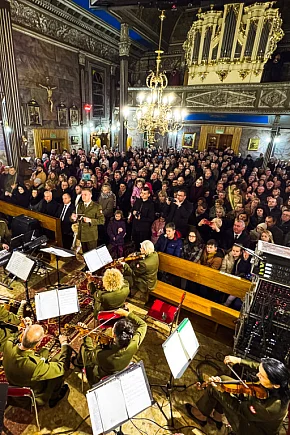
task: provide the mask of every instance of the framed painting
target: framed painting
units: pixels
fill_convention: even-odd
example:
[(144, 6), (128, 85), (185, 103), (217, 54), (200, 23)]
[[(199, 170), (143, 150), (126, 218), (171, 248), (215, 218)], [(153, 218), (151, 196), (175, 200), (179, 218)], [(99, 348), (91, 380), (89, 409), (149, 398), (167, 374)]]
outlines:
[(258, 151), (260, 143), (260, 139), (258, 138), (251, 138), (250, 140), (249, 138), (248, 149), (250, 151)]
[(61, 126), (68, 126), (68, 110), (64, 104), (60, 104), (57, 108), (57, 115), (58, 125)]
[(76, 145), (80, 144), (80, 136), (71, 136), (71, 143), (72, 145)]
[(29, 101), (27, 105), (27, 115), (28, 125), (31, 126), (35, 126), (42, 125), (42, 120), (40, 107), (38, 103), (33, 99)]
[(79, 112), (78, 108), (74, 105), (71, 107), (70, 107), (69, 111), (70, 125), (73, 126), (79, 126)]
[(193, 148), (195, 143), (195, 141), (196, 133), (195, 133), (185, 132), (187, 133), (183, 133), (182, 140), (182, 147), (187, 148)]

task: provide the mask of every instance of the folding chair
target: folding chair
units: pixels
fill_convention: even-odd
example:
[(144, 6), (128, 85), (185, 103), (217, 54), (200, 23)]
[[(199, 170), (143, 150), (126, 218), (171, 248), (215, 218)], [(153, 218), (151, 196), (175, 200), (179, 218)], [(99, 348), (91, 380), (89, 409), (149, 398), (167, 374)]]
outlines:
[(10, 397), (15, 398), (19, 398), (28, 397), (31, 401), (31, 409), (34, 408), (36, 423), (37, 426), (39, 431), (41, 431), (38, 417), (38, 413), (36, 401), (34, 393), (32, 389), (28, 387), (24, 387), (10, 386), (9, 384), (8, 389), (8, 395), (7, 393), (8, 398)]
[(157, 320), (169, 326), (170, 326), (170, 335), (172, 331), (174, 326), (178, 324), (179, 317), (183, 302), (186, 296), (186, 292), (184, 292), (179, 303), (177, 307), (163, 301), (156, 299), (151, 307), (147, 313), (146, 318), (150, 317), (155, 320)]

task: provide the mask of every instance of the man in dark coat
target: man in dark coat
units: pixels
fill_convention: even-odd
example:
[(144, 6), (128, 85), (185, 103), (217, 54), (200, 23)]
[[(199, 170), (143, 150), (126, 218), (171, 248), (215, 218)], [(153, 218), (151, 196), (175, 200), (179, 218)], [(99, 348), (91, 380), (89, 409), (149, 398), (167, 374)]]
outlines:
[(72, 223), (70, 219), (72, 214), (75, 210), (74, 206), (71, 202), (71, 197), (69, 193), (64, 193), (62, 196), (63, 203), (60, 207), (59, 209), (58, 216), (61, 220), (61, 226), (63, 243), (63, 247), (67, 249), (71, 249), (73, 238)]
[(133, 217), (132, 230), (132, 238), (138, 250), (140, 243), (147, 239), (150, 239), (151, 231), (151, 226), (153, 222), (155, 217), (154, 204), (150, 198), (150, 191), (148, 187), (144, 187), (141, 192), (140, 197), (141, 198), (137, 198), (134, 204), (132, 213)]
[(279, 245), (283, 245), (284, 240), (284, 235), (282, 230), (276, 225), (277, 221), (276, 221), (275, 217), (271, 216), (266, 216), (265, 221), (265, 222), (267, 225), (267, 229), (271, 232), (273, 237), (274, 243)]
[(222, 240), (221, 247), (226, 250), (227, 250), (231, 249), (234, 244), (238, 244), (243, 246), (245, 247), (249, 247), (250, 245), (250, 238), (249, 234), (245, 231), (245, 222), (241, 220), (235, 220), (234, 223), (233, 227), (229, 229), (224, 232), (221, 238)]
[(48, 215), (54, 217), (58, 217), (59, 209), (59, 203), (55, 200), (52, 197), (52, 192), (50, 191), (45, 191), (44, 194), (44, 199), (41, 206), (40, 212)]
[(189, 202), (186, 198), (186, 192), (183, 190), (178, 190), (177, 197), (174, 201), (170, 203), (170, 209), (166, 221), (168, 223), (172, 221), (175, 225), (176, 230), (180, 231), (183, 237), (186, 237), (188, 231), (187, 228), (189, 218), (193, 211), (193, 204)]

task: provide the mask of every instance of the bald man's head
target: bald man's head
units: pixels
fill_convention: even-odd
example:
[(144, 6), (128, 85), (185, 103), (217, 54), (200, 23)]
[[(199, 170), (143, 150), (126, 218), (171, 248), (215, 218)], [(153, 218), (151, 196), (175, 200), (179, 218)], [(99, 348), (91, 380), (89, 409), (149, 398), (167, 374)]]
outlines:
[(31, 326), (27, 328), (24, 332), (22, 340), (22, 346), (26, 348), (26, 349), (30, 349), (34, 348), (37, 343), (42, 339), (44, 335), (44, 331), (41, 325), (32, 325)]

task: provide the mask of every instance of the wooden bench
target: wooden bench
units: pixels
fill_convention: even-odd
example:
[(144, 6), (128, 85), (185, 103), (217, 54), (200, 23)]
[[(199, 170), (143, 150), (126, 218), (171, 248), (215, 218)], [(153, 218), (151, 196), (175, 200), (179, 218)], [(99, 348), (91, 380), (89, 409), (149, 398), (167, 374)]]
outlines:
[(62, 241), (61, 222), (59, 218), (55, 218), (44, 214), (33, 211), (27, 209), (4, 201), (0, 201), (0, 212), (9, 216), (18, 216), (23, 214), (30, 217), (37, 219), (40, 223), (41, 227), (54, 232), (55, 234), (55, 244), (60, 247), (62, 247)]
[[(159, 253), (159, 270), (168, 273), (175, 275), (225, 293), (233, 295), (239, 298), (243, 298), (247, 292), (251, 290), (252, 286), (252, 282), (242, 279), (238, 279), (215, 270), (198, 264), (163, 253)], [(207, 318), (217, 323), (233, 329), (235, 328), (235, 322), (239, 317), (239, 312), (186, 291), (186, 297), (182, 307), (191, 312)], [(173, 304), (178, 305), (182, 296), (183, 290), (158, 280), (157, 286), (151, 294), (157, 298)]]

